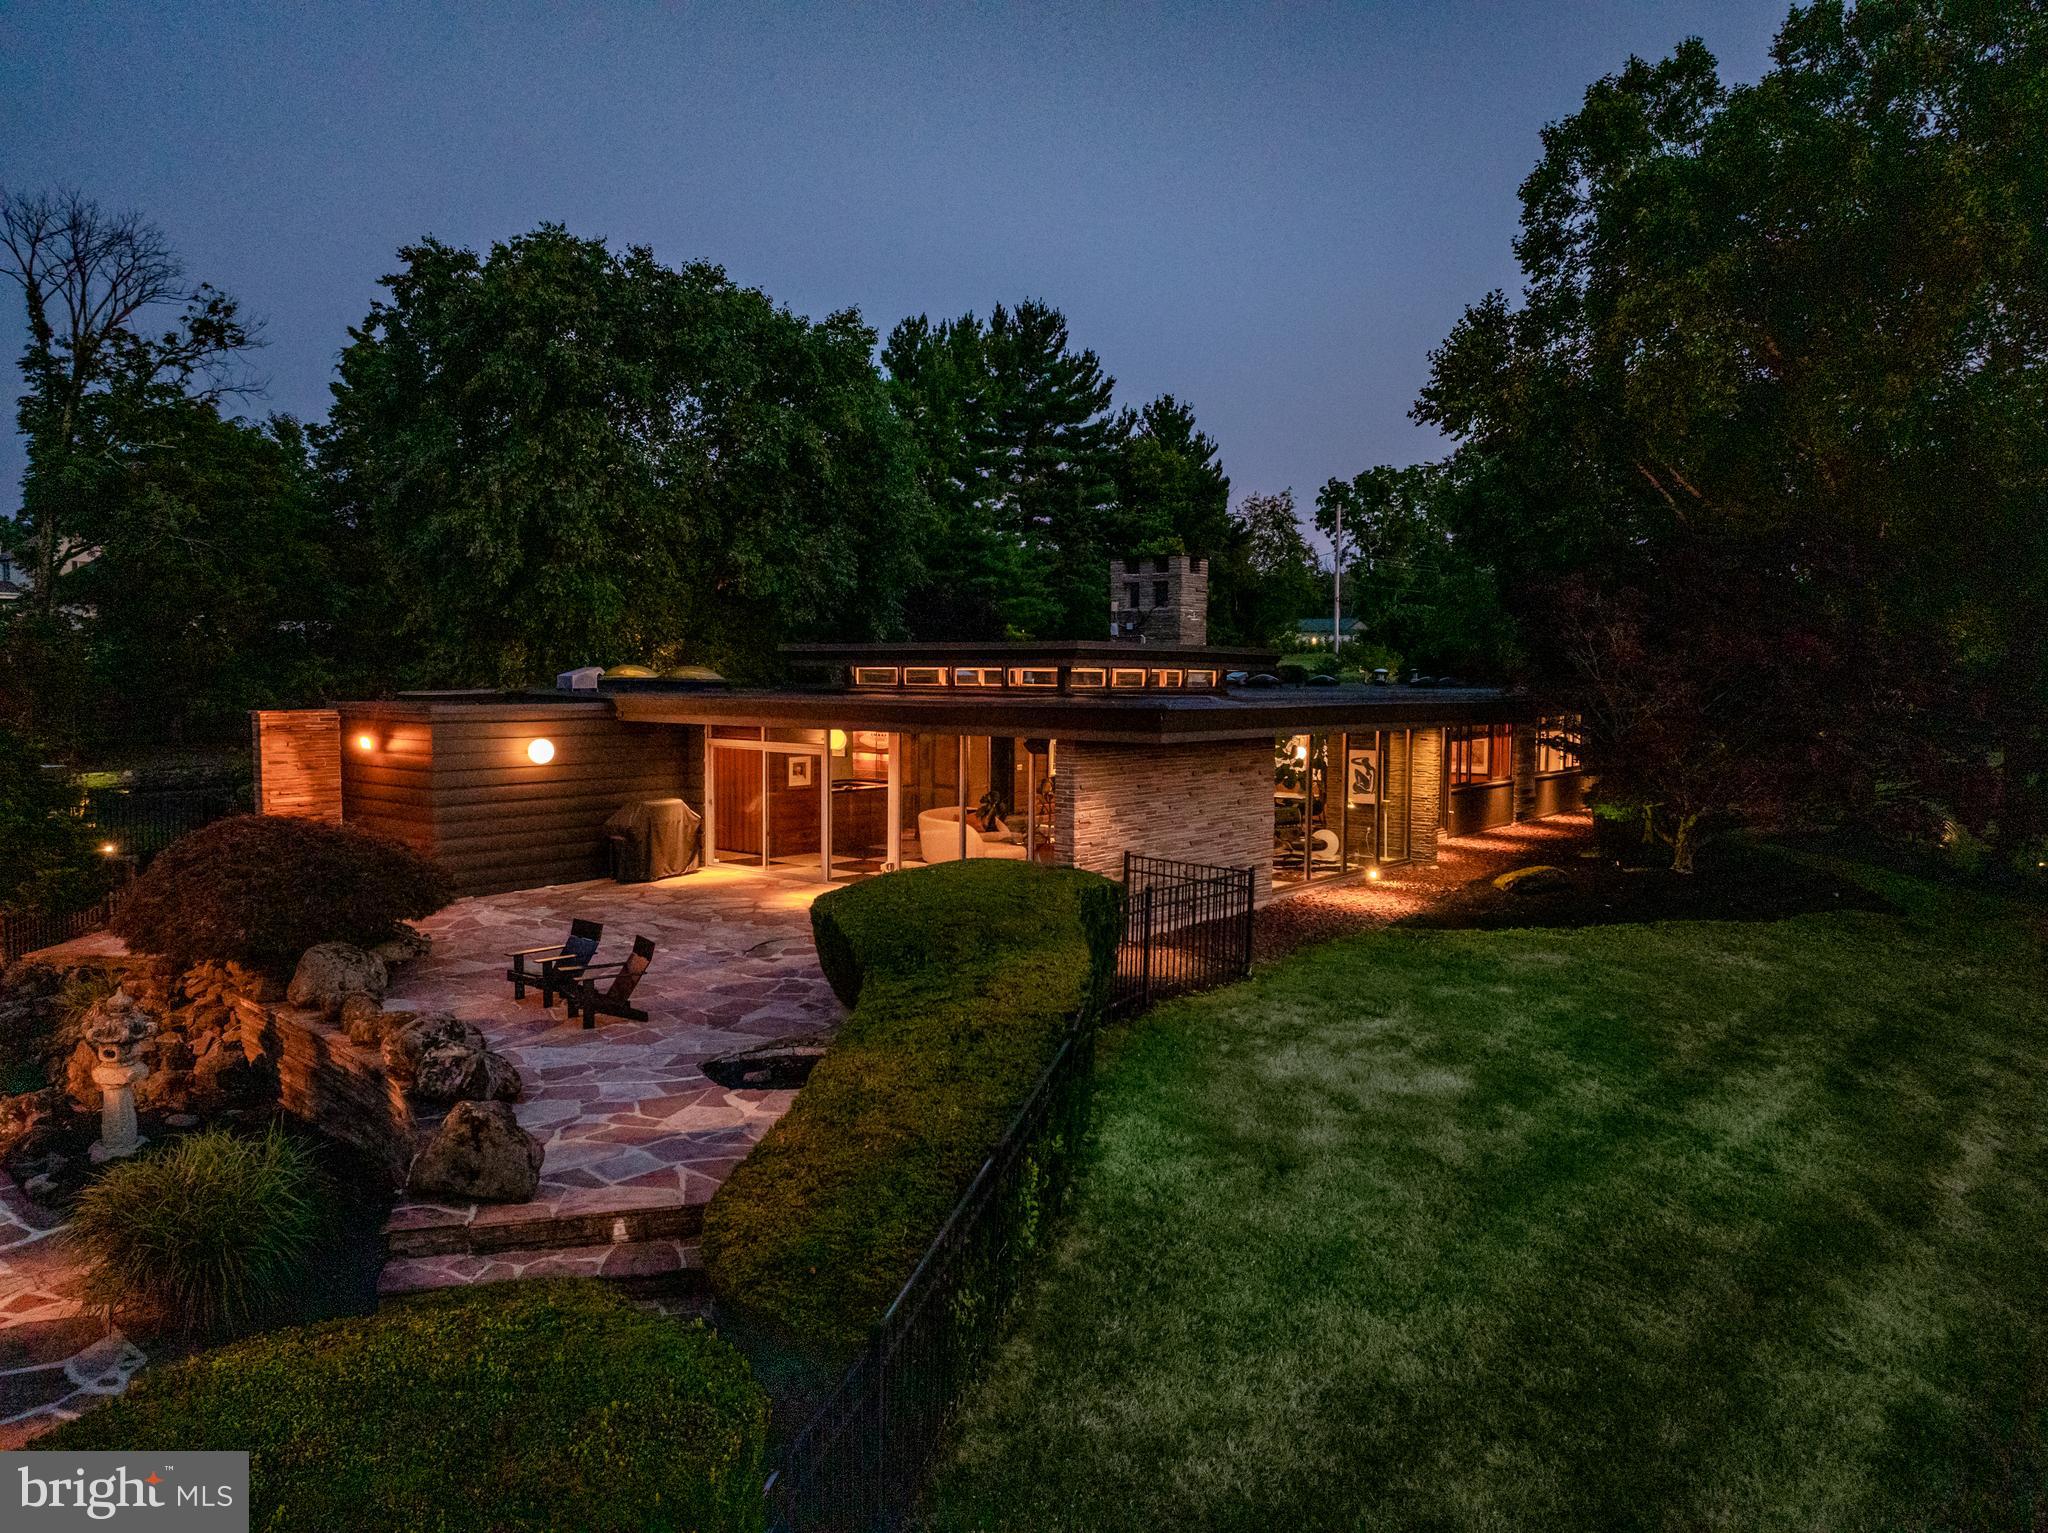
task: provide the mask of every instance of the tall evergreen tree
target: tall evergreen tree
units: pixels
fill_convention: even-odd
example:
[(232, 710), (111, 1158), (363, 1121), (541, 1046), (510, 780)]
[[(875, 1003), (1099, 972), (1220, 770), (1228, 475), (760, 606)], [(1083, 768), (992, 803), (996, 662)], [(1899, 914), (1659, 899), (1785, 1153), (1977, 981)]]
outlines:
[(1168, 393), (1121, 417), (1117, 432), (1121, 445), (1116, 462), (1118, 506), (1113, 528), (1116, 552), (1183, 552), (1210, 558), (1221, 551), (1231, 535), (1228, 476), (1223, 472), (1218, 444), (1199, 429), (1192, 409)]
[(1027, 623), (1032, 631), (1046, 635), (1094, 637), (1103, 629), (1105, 576), (1116, 507), (1116, 462), (1123, 428), (1111, 411), (1115, 384), (1091, 349), (1073, 350), (1063, 314), (1038, 300), (1025, 300), (1013, 310), (998, 305), (983, 337), (993, 389), (992, 474), (996, 524), (1016, 536), (1040, 577), (1041, 596)]

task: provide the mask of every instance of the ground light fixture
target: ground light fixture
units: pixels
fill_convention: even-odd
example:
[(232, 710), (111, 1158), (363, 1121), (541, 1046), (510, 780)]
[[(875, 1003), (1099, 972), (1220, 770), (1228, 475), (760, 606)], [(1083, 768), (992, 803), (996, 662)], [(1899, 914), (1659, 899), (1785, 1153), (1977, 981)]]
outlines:
[(535, 765), (546, 765), (554, 759), (555, 747), (552, 741), (545, 737), (538, 737), (528, 742), (526, 749), (527, 758)]
[(99, 848), (102, 855), (110, 858), (118, 855), (119, 849), (118, 844), (112, 841), (102, 842)]

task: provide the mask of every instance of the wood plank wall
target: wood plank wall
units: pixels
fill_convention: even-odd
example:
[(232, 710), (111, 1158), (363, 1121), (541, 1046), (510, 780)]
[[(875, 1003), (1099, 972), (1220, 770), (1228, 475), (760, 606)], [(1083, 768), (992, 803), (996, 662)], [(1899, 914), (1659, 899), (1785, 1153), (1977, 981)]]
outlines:
[[(634, 799), (684, 796), (701, 809), (701, 783), (694, 794), (687, 791), (692, 777), (700, 778), (701, 732), (681, 727), (623, 724), (601, 704), (513, 707), (449, 705), (435, 709), (431, 773), (435, 852), (465, 893), (495, 892), (595, 877), (604, 871), (604, 822), (618, 807)], [(546, 765), (534, 765), (525, 754), (530, 740), (543, 736), (554, 742), (555, 756)]]
[(345, 821), (352, 826), (406, 844), (429, 856), (435, 853), (432, 794), (433, 730), (425, 706), (344, 704), (341, 708), (342, 803)]
[(333, 709), (301, 709), (252, 712), (256, 782), (255, 802), (259, 813), (340, 823), (343, 815), (340, 715)]

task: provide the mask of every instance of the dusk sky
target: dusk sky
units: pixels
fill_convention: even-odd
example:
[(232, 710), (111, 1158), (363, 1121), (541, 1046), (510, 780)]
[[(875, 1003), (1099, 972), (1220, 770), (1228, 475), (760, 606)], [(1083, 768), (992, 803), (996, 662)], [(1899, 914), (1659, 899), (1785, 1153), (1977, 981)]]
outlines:
[[(1442, 442), (1407, 419), (1427, 358), (1467, 303), (1514, 280), (1515, 189), (1539, 153), (1538, 132), (1633, 51), (1651, 57), (1700, 34), (1734, 79), (1758, 76), (1788, 0), (1528, 0), (1323, 7), (370, 6), (90, 5), (0, 1), (0, 186), (69, 184), (158, 221), (190, 266), (265, 322), (267, 394), (249, 408), (321, 416), (336, 355), (404, 243), (427, 233), (479, 248), (548, 220), (680, 263), (703, 257), (807, 316), (853, 305), (883, 334), (906, 313), (948, 316), (1034, 295), (1060, 307), (1133, 404), (1167, 390), (1190, 402), (1222, 448), (1234, 495), (1292, 486), (1305, 507), (1327, 477), (1437, 456)], [(11, 432), (0, 438), (0, 508), (15, 504), (23, 455)], [(10, 365), (23, 340), (18, 300), (9, 286), (0, 339)]]

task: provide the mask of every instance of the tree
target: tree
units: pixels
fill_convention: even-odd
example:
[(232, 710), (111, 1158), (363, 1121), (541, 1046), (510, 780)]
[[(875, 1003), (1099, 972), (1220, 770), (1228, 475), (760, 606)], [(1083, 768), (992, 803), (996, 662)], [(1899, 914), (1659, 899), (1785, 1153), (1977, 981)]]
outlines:
[(92, 829), (81, 812), (84, 797), (70, 773), (45, 766), (47, 752), (13, 730), (0, 725), (0, 911), (62, 913), (84, 907), (105, 890), (108, 881), (106, 859), (98, 853)]
[(1369, 468), (1348, 481), (1332, 478), (1318, 494), (1315, 523), (1334, 542), (1339, 512), (1343, 518), (1344, 614), (1359, 620), (1369, 641), (1432, 672), (1450, 672), (1473, 678), (1508, 676), (1518, 664), (1512, 625), (1500, 602), (1496, 571), (1490, 562), (1467, 556), (1452, 528), (1450, 504), (1461, 491), (1456, 463)]
[[(1589, 685), (1564, 592), (1577, 601), (1679, 603), (1685, 579), (1717, 581), (1684, 630), (1639, 609), (1641, 640), (1678, 671), (1762, 638), (1766, 652), (1828, 655), (1830, 739), (1845, 764), (1831, 791), (1837, 811), (1871, 813), (1885, 795), (1976, 805), (1977, 829), (2019, 854), (2048, 828), (2048, 375), (2048, 94), (2048, 12), (1960, 0), (1822, 0), (1791, 12), (1761, 81), (1729, 88), (1697, 40), (1656, 64), (1635, 60), (1588, 90), (1582, 110), (1544, 131), (1544, 156), (1523, 186), (1517, 254), (1527, 280), (1519, 307), (1495, 293), (1469, 310), (1434, 358), (1416, 415), (1456, 437), (1459, 492), (1447, 504), (1461, 548), (1498, 571), (1537, 673)], [(1696, 738), (1745, 739), (1747, 709), (1795, 717), (1794, 694), (1815, 685), (1796, 668), (1767, 668), (1739, 695), (1703, 679), (1674, 689), (1701, 709)]]
[[(26, 385), (17, 416), (28, 447), (28, 465), (15, 532), (31, 580), (30, 609), (46, 622), (62, 607), (62, 577), (98, 553), (105, 533), (93, 515), (106, 483), (147, 433), (137, 430), (138, 418), (166, 402), (189, 398), (216, 401), (236, 386), (235, 363), (258, 341), (229, 298), (206, 284), (191, 285), (163, 233), (134, 213), (111, 213), (76, 191), (0, 193), (0, 268), (23, 294), (29, 338), (21, 363)], [(167, 305), (182, 309), (167, 330), (148, 336), (140, 328)]]
[(1318, 562), (1305, 537), (1290, 490), (1275, 494), (1251, 493), (1232, 512), (1228, 537), (1212, 558), (1209, 589), (1212, 638), (1219, 642), (1279, 646), (1300, 618), (1314, 609), (1322, 590)]
[(1169, 393), (1119, 418), (1115, 434), (1120, 444), (1115, 464), (1117, 508), (1112, 534), (1118, 553), (1187, 553), (1207, 557), (1221, 550), (1231, 534), (1228, 476), (1222, 470), (1218, 444), (1198, 428), (1193, 410)]
[(1110, 413), (1115, 385), (1091, 350), (1072, 350), (1065, 316), (1042, 302), (1026, 299), (1013, 310), (997, 305), (984, 334), (994, 405), (990, 472), (997, 525), (1017, 538), (1043, 582), (1042, 610), (1031, 615), (1031, 631), (1042, 635), (1094, 637), (1103, 630), (1107, 562), (1113, 555), (1119, 420)]
[(1020, 538), (998, 522), (993, 472), (996, 453), (994, 389), (980, 321), (970, 314), (934, 324), (922, 314), (902, 321), (894, 328), (881, 354), (891, 403), (916, 447), (919, 479), (935, 516), (920, 579), (906, 600), (906, 619), (915, 636), (932, 640), (1023, 636), (1043, 610), (1043, 595)]
[(319, 462), (381, 575), (378, 607), (404, 679), (521, 684), (573, 664), (700, 659), (742, 676), (772, 672), (778, 641), (826, 634), (870, 638), (895, 634), (931, 520), (911, 439), (891, 409), (872, 359), (875, 337), (851, 311), (808, 323), (707, 264), (665, 268), (642, 246), (620, 252), (549, 224), (479, 255), (430, 240), (401, 251), (402, 265), (344, 352)]

